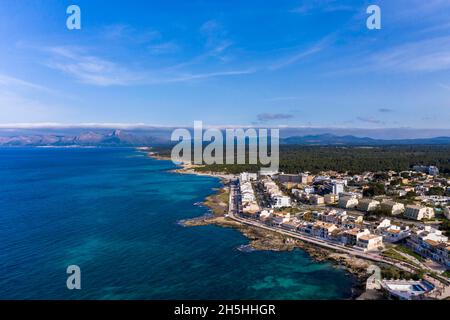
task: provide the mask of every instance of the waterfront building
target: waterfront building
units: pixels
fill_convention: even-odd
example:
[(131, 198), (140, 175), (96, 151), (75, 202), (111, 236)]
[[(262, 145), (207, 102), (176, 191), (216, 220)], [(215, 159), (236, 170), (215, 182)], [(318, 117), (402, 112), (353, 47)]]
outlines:
[(262, 210), (259, 217), (262, 222), (268, 222), (272, 219), (273, 215), (273, 210)]
[(404, 279), (396, 280), (391, 279), (389, 280), (386, 279), (381, 281), (381, 285), (382, 289), (386, 291), (389, 297), (396, 299), (405, 300), (420, 300), (425, 298), (424, 295), (433, 290), (434, 286), (430, 282), (423, 280), (402, 280)]
[(355, 246), (358, 240), (361, 236), (370, 234), (370, 232), (368, 229), (364, 229), (354, 228), (349, 230), (345, 230), (342, 235), (341, 240), (345, 245), (348, 245)]
[(434, 228), (430, 226), (425, 226), (425, 227), (418, 229), (413, 230), (410, 236), (407, 240), (407, 245), (413, 250), (417, 253), (424, 257), (429, 258), (443, 265), (447, 268), (450, 268), (449, 252), (450, 248), (450, 244), (447, 236), (443, 235), (442, 231)]
[(411, 233), (411, 232), (408, 226), (401, 227), (396, 225), (392, 225), (382, 231), (383, 240), (387, 242), (394, 243), (398, 242), (409, 237)]
[(321, 238), (326, 239), (330, 239), (330, 236), (333, 231), (338, 229), (336, 225), (333, 224), (320, 221), (316, 221), (318, 222), (315, 222), (312, 228), (312, 235)]
[(360, 248), (365, 251), (373, 251), (378, 250), (378, 249), (383, 247), (383, 237), (379, 235), (371, 234), (367, 234), (360, 236), (357, 241), (356, 246), (358, 248)]

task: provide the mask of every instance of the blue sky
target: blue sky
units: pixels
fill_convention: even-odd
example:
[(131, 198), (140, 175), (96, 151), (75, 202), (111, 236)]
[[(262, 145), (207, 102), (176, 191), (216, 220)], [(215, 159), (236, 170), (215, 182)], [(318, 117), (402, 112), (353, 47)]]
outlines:
[[(336, 1), (329, 0), (307, 1), (194, 1), (78, 1), (27, 1), (1, 0), (0, 8), (0, 124), (21, 123), (143, 123), (153, 125), (188, 125), (199, 119), (208, 125), (240, 125), (381, 128), (405, 127), (424, 128), (450, 128), (450, 0)], [(382, 30), (366, 29), (366, 8), (371, 4), (380, 5), (382, 12)], [(72, 3), (81, 7), (82, 29), (69, 31), (66, 27), (66, 9)]]

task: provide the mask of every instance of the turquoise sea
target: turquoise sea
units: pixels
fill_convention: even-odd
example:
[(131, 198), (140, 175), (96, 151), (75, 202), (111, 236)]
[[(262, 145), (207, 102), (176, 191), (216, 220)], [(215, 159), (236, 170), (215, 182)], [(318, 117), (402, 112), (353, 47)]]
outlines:
[[(269, 252), (263, 251), (243, 252), (236, 249), (248, 241), (238, 231), (212, 226), (185, 228), (176, 223), (181, 219), (204, 215), (208, 209), (195, 205), (221, 185), (216, 178), (176, 174), (167, 171), (175, 167), (171, 162), (154, 160), (133, 149), (73, 148), (0, 148), (0, 299), (349, 299), (356, 280), (343, 270), (326, 263), (317, 263), (302, 251), (286, 252)], [(67, 290), (66, 285), (66, 267), (74, 264), (81, 267), (81, 290)]]

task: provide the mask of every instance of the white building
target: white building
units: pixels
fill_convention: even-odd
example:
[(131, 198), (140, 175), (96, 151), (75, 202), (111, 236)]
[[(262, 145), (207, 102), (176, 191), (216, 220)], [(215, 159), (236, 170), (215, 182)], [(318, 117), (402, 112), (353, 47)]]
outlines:
[(338, 182), (334, 182), (332, 185), (332, 194), (337, 195), (344, 192), (344, 183)]
[(351, 198), (362, 199), (363, 197), (364, 196), (360, 193), (354, 192), (342, 192), (338, 194), (340, 198), (341, 197), (346, 198)]
[(357, 248), (360, 248), (365, 251), (373, 251), (378, 250), (378, 249), (383, 247), (383, 237), (379, 235), (371, 234), (367, 234), (358, 238), (356, 245)]
[(432, 226), (425, 226), (425, 227), (411, 232), (411, 236), (407, 240), (407, 245), (415, 251), (424, 257), (429, 258), (449, 268), (450, 268), (450, 255), (449, 257), (450, 244), (448, 241), (448, 237), (442, 234), (442, 231), (431, 227)]
[(290, 197), (286, 196), (275, 196), (274, 198), (273, 196), (274, 203), (273, 206), (272, 204), (273, 208), (277, 208), (290, 207), (291, 205), (291, 201)]
[(352, 245), (352, 246), (356, 245), (356, 244), (360, 237), (371, 234), (370, 233), (369, 229), (365, 229), (353, 228), (354, 229), (346, 230), (344, 231), (342, 237), (341, 236), (341, 241), (346, 245)]
[(260, 219), (261, 220), (265, 222), (270, 220), (273, 216), (273, 210), (262, 210), (259, 217)]
[(428, 166), (418, 165), (413, 167), (413, 170), (418, 172), (427, 173), (430, 175), (431, 175), (435, 176), (439, 174), (439, 169), (435, 166)]
[(392, 225), (382, 231), (382, 234), (384, 241), (394, 243), (400, 241), (409, 237), (411, 233), (411, 232), (408, 226), (402, 227), (394, 225)]
[(395, 202), (391, 200), (383, 200), (381, 204), (381, 209), (388, 212), (393, 215), (397, 215), (402, 213), (405, 211), (405, 207), (404, 204)]
[(357, 198), (345, 197), (340, 197), (339, 200), (339, 207), (347, 209), (354, 208), (358, 205), (358, 200)]
[(429, 166), (428, 168), (428, 172), (429, 174), (434, 176), (439, 175), (439, 169), (435, 166)]
[(434, 217), (434, 212), (433, 208), (428, 207), (424, 207), (413, 205), (408, 205), (406, 208), (404, 215), (406, 218), (419, 221), (423, 219), (430, 219)]
[(333, 224), (320, 221), (316, 221), (318, 222), (315, 222), (312, 228), (312, 235), (318, 237), (325, 239), (330, 239), (331, 233), (336, 230), (338, 229), (336, 225)]
[(358, 201), (357, 209), (363, 211), (368, 212), (376, 210), (379, 207), (380, 203), (380, 202), (375, 200), (369, 199), (362, 199)]
[(306, 187), (302, 190), (307, 194), (314, 194), (315, 192), (315, 191), (314, 187)]
[(240, 174), (240, 182), (243, 183), (252, 181), (256, 181), (258, 177), (257, 173), (252, 173), (244, 172)]

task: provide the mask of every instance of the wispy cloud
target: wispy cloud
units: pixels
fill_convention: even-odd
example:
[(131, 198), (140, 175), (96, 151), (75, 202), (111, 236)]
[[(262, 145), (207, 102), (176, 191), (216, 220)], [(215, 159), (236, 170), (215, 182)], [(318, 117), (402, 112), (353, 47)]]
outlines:
[(43, 86), (17, 78), (2, 74), (0, 74), (0, 86), (7, 87), (23, 87), (41, 91), (49, 92), (53, 92), (53, 91)]
[(264, 100), (271, 101), (286, 101), (299, 100), (302, 98), (295, 96), (281, 96), (279, 97), (274, 97), (266, 99)]
[(257, 120), (260, 122), (265, 122), (279, 120), (285, 120), (292, 119), (294, 116), (292, 114), (278, 113), (262, 113), (257, 115)]
[(48, 49), (51, 54), (51, 60), (48, 64), (49, 67), (56, 69), (76, 78), (79, 81), (86, 84), (90, 84), (98, 86), (127, 85), (135, 83), (142, 78), (142, 76), (125, 68), (121, 67), (115, 63), (86, 53), (84, 49), (76, 47), (53, 47)]
[(148, 43), (161, 38), (162, 36), (160, 32), (156, 30), (137, 30), (130, 25), (126, 24), (114, 24), (112, 25), (108, 25), (103, 28), (100, 33), (103, 38), (114, 41), (126, 41), (127, 43), (142, 44)]
[(447, 90), (450, 90), (450, 85), (442, 83), (438, 83), (439, 87), (443, 88)]
[(274, 71), (289, 66), (318, 53), (330, 46), (333, 40), (333, 35), (329, 35), (310, 47), (306, 49), (302, 49), (279, 60), (273, 63), (269, 66), (269, 70)]
[(413, 42), (400, 45), (373, 55), (370, 60), (376, 64), (377, 68), (399, 71), (429, 72), (446, 70), (450, 69), (450, 37), (447, 36)]
[(341, 3), (337, 3), (336, 1), (332, 0), (326, 1), (307, 1), (298, 7), (292, 8), (289, 12), (297, 14), (302, 14), (302, 15), (315, 13), (316, 11), (323, 12), (331, 12), (352, 11), (356, 11), (355, 6), (346, 5)]
[(362, 122), (374, 124), (382, 124), (384, 123), (380, 120), (376, 119), (372, 117), (357, 117), (357, 121), (358, 120)]
[(149, 83), (157, 84), (158, 83), (166, 83), (187, 82), (197, 80), (201, 80), (213, 78), (235, 76), (251, 74), (256, 71), (253, 69), (244, 69), (242, 70), (237, 70), (225, 71), (205, 73), (197, 73), (187, 74), (173, 75), (166, 77), (163, 76), (159, 78), (155, 78), (152, 80), (148, 80)]
[(31, 119), (38, 121), (44, 121), (50, 117), (56, 117), (66, 113), (65, 107), (41, 101), (35, 97), (30, 97), (26, 94), (6, 89), (0, 88), (0, 105), (1, 121), (28, 121)]
[(172, 41), (168, 41), (170, 42), (166, 42), (155, 44), (150, 45), (147, 47), (151, 54), (157, 55), (164, 54), (174, 53), (179, 51), (180, 50), (180, 46), (174, 42)]
[(389, 113), (393, 112), (393, 110), (388, 108), (382, 108), (378, 109), (379, 112), (384, 113)]
[(213, 78), (235, 76), (254, 73), (256, 69), (236, 69), (198, 73), (199, 72), (184, 72), (168, 69), (134, 71), (108, 60), (95, 56), (86, 53), (86, 49), (80, 48), (58, 47), (53, 47), (48, 50), (51, 54), (52, 58), (48, 66), (71, 76), (82, 83), (98, 86), (117, 86), (140, 85), (150, 85), (186, 82)]

